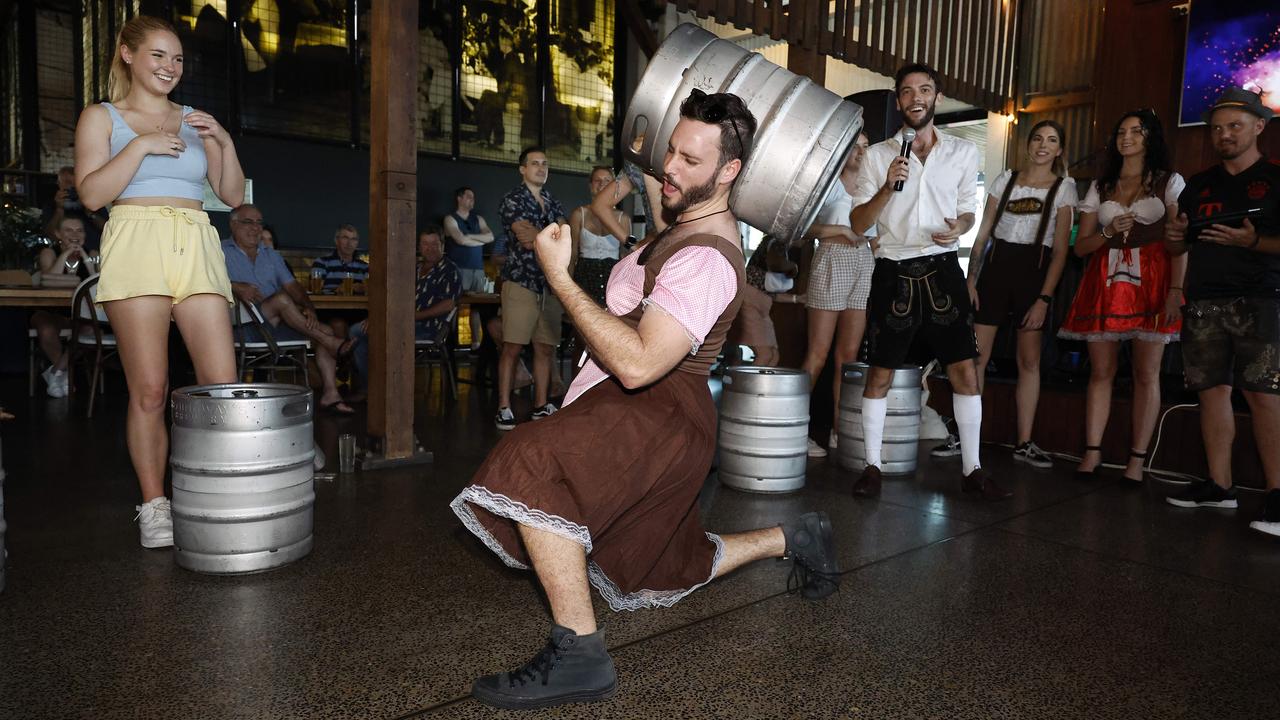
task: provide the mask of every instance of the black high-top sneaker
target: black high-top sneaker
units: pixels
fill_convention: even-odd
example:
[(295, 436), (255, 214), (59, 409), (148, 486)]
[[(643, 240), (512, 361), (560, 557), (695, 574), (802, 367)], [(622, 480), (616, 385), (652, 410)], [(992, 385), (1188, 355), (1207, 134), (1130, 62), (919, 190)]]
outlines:
[(804, 514), (792, 522), (782, 524), (786, 545), (785, 557), (793, 560), (793, 568), (788, 580), (788, 592), (799, 592), (804, 598), (814, 600), (828, 596), (837, 590), (839, 573), (833, 539), (832, 525), (826, 513), (818, 511)]
[(515, 670), (480, 677), (473, 682), (472, 695), (485, 704), (508, 709), (533, 709), (573, 703), (601, 701), (612, 697), (616, 691), (616, 674), (612, 660), (605, 647), (603, 630), (581, 637), (563, 626), (553, 625), (549, 640), (542, 650), (523, 666)]

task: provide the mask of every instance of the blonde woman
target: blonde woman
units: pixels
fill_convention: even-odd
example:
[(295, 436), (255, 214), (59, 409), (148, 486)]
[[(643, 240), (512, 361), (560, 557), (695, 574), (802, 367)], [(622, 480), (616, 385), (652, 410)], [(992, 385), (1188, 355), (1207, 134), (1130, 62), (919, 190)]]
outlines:
[(1017, 438), (1014, 459), (1042, 469), (1052, 467), (1052, 458), (1031, 440), (1040, 387), (1040, 361), (1044, 323), (1067, 259), (1074, 208), (1078, 201), (1075, 183), (1067, 176), (1064, 156), (1065, 130), (1051, 119), (1033, 125), (1027, 143), (1027, 165), (1022, 171), (1006, 170), (990, 184), (982, 223), (971, 254), (968, 275), (969, 292), (975, 311), (974, 331), (979, 354), (977, 362), (979, 390), (984, 386), (984, 370), (989, 362), (998, 326), (1010, 319), (1017, 334), (1018, 381), (1016, 386)]
[(80, 199), (90, 211), (113, 205), (102, 237), (101, 272), (97, 293), (117, 338), (129, 390), (126, 438), (144, 503), (137, 508), (142, 547), (153, 548), (172, 546), (170, 507), (163, 488), (168, 446), (164, 415), (168, 392), (167, 341), (171, 319), (181, 332), (201, 384), (235, 382), (236, 372), (228, 307), (233, 298), (219, 236), (201, 207), (206, 178), (220, 200), (233, 208), (243, 203), (244, 176), (230, 135), (210, 114), (168, 100), (183, 75), (183, 48), (173, 28), (164, 20), (139, 15), (122, 26), (110, 60), (109, 102), (90, 106), (81, 114), (76, 131), (76, 180)]

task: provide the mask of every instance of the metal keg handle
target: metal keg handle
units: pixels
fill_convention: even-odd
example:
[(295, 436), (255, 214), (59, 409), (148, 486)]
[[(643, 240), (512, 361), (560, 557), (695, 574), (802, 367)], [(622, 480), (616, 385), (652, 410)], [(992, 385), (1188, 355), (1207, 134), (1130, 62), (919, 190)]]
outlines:
[(287, 418), (302, 416), (310, 416), (311, 412), (311, 404), (310, 400), (303, 400), (296, 402), (287, 404), (281, 410), (281, 415)]
[(258, 397), (258, 391), (250, 389), (232, 390), (231, 396), (238, 398), (254, 398)]

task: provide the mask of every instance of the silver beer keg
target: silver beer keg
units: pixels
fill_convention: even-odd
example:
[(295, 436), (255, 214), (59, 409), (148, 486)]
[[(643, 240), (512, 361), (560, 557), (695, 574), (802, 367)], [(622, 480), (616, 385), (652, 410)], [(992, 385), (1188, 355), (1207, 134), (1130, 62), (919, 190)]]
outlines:
[(729, 368), (724, 375), (720, 408), (718, 439), (720, 480), (726, 486), (750, 492), (783, 493), (802, 489), (805, 482), (809, 413), (809, 379), (806, 373), (795, 369), (741, 366)]
[[(887, 408), (881, 455), (882, 459), (881, 470), (885, 475), (914, 473), (917, 466), (920, 420), (922, 371), (921, 367), (906, 367), (895, 370), (887, 399)], [(848, 363), (843, 366), (841, 394), (837, 423), (839, 460), (842, 467), (860, 473), (866, 465), (861, 412), (867, 367), (864, 363)]]
[(740, 96), (754, 116), (758, 125), (753, 147), (729, 199), (737, 218), (782, 240), (791, 241), (812, 224), (862, 126), (862, 109), (815, 83), (690, 23), (680, 25), (666, 38), (648, 64), (628, 107), (622, 134), (624, 156), (642, 168), (660, 173), (670, 137), (679, 120), (679, 105), (695, 88), (710, 93), (725, 92)]
[(313, 476), (313, 394), (307, 387), (279, 384), (230, 384), (185, 387), (171, 394), (173, 422), (171, 452), (173, 495), (172, 501), (175, 559), (179, 566), (202, 573), (231, 574), (262, 571), (282, 566), (306, 556), (311, 551), (314, 501)]

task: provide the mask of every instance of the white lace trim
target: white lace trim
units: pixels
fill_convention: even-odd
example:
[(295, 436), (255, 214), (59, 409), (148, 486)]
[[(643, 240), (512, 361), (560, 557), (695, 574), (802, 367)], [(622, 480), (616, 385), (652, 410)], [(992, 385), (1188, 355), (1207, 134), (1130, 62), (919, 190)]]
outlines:
[(1168, 344), (1179, 339), (1179, 333), (1162, 333), (1147, 331), (1108, 332), (1094, 333), (1084, 333), (1062, 330), (1057, 333), (1059, 338), (1071, 340), (1081, 340), (1091, 342), (1116, 342), (1130, 340), (1138, 340)]
[(696, 355), (702, 343), (701, 339), (696, 338), (693, 334), (689, 332), (675, 315), (650, 298), (646, 297), (642, 299), (641, 303), (646, 309), (651, 308), (656, 308), (676, 321), (686, 333), (691, 345), (690, 355)]
[(553, 533), (582, 545), (588, 555), (592, 550), (592, 541), (588, 529), (561, 517), (538, 510), (477, 485), (472, 485), (462, 491), (451, 503), (451, 507), (466, 528), (475, 535), (510, 567), (528, 570), (528, 566), (518, 561), (507, 552), (493, 535), (483, 526), (467, 503), (473, 503), (499, 516), (530, 527)]
[(588, 568), (589, 581), (597, 590), (615, 612), (624, 610), (631, 611), (648, 608), (669, 608), (689, 594), (708, 583), (715, 578), (724, 555), (724, 543), (718, 535), (709, 532), (705, 535), (717, 546), (709, 575), (705, 581), (683, 590), (655, 590), (643, 589), (624, 595), (612, 580), (608, 578), (595, 562), (590, 562)]

